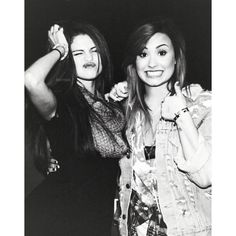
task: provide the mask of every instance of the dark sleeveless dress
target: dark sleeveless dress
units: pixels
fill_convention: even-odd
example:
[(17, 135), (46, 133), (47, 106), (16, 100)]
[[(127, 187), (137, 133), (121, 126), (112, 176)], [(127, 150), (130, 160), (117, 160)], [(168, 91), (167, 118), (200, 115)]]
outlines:
[(57, 115), (50, 121), (45, 124), (45, 129), (47, 130), (53, 152), (53, 156), (59, 161), (60, 169), (56, 172), (50, 173), (42, 183), (33, 190), (31, 194), (27, 197), (25, 204), (25, 236), (110, 236), (113, 217), (113, 209), (116, 186), (116, 182), (119, 168), (118, 165), (118, 158), (102, 158), (99, 153), (91, 156), (85, 153), (72, 153), (73, 140), (71, 136), (71, 123), (64, 105), (58, 102)]

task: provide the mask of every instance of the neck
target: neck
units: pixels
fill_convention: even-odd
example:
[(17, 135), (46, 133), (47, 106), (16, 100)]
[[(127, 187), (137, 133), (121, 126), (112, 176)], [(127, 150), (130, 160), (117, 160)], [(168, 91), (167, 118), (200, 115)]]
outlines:
[(95, 81), (93, 80), (84, 80), (77, 78), (77, 84), (80, 86), (82, 86), (87, 89), (90, 93), (94, 94), (95, 92)]
[(148, 105), (151, 110), (156, 109), (160, 107), (161, 103), (168, 94), (169, 92), (167, 88), (166, 84), (163, 84), (163, 85), (156, 87), (152, 87), (145, 85), (145, 101), (147, 105)]
[(144, 98), (146, 103), (150, 110), (149, 112), (151, 119), (151, 123), (149, 126), (148, 123), (145, 127), (144, 141), (145, 145), (152, 146), (155, 142), (155, 137), (157, 126), (161, 117), (161, 103), (164, 99), (169, 93), (168, 88), (167, 90), (166, 84), (156, 87), (152, 87), (145, 85), (145, 96)]

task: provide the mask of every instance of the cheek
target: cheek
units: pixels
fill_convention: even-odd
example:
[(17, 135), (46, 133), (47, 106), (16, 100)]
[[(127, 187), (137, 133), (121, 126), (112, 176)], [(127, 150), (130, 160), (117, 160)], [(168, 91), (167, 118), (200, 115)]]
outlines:
[(136, 63), (136, 69), (137, 73), (139, 76), (142, 75), (144, 67), (145, 67), (145, 63), (144, 60), (138, 60), (137, 58)]
[(175, 64), (176, 64), (175, 58), (171, 57), (166, 63), (166, 69), (167, 67), (169, 71), (173, 73), (175, 68)]
[(139, 62), (136, 62), (136, 70), (137, 74), (141, 79), (142, 77), (142, 70)]
[(78, 58), (79, 57), (75, 57), (73, 58), (75, 66), (77, 67), (81, 67), (83, 63), (82, 57)]

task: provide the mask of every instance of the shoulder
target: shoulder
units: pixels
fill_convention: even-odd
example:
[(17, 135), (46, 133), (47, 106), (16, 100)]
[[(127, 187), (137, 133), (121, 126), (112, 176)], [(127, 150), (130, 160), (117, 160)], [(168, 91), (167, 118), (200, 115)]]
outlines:
[(182, 91), (184, 95), (187, 99), (190, 104), (190, 105), (194, 105), (205, 106), (206, 108), (210, 108), (211, 106), (211, 99), (212, 95), (211, 91), (203, 89), (200, 84), (192, 84), (182, 90)]

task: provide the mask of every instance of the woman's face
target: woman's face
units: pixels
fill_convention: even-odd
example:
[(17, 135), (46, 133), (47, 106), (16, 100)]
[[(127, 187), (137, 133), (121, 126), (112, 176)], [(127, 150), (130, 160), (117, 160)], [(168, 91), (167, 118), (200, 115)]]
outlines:
[(140, 78), (146, 85), (151, 86), (159, 86), (165, 84), (170, 79), (174, 72), (176, 62), (175, 57), (174, 49), (172, 43), (170, 39), (166, 34), (162, 33), (156, 33), (150, 38), (142, 52), (136, 58), (136, 65), (137, 73)]
[(101, 72), (102, 70), (102, 66), (100, 54), (97, 51), (97, 49), (92, 39), (87, 35), (78, 35), (73, 38), (73, 41), (70, 47), (71, 47), (72, 54), (75, 64), (77, 75), (79, 78), (87, 80), (92, 80), (96, 78)]

